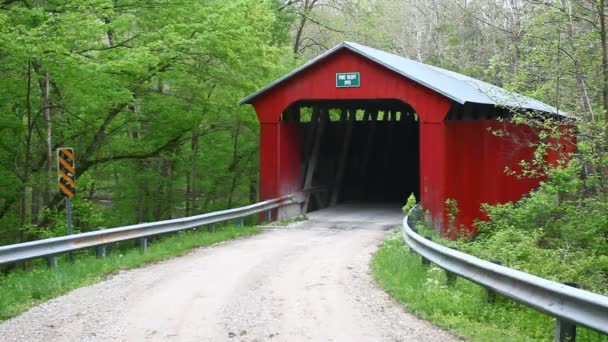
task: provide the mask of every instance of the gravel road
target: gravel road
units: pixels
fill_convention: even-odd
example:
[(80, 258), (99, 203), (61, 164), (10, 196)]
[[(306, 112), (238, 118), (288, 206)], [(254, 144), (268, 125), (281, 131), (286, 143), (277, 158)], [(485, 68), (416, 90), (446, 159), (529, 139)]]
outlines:
[(374, 284), (369, 272), (370, 256), (399, 220), (398, 211), (388, 214), (380, 210), (363, 211), (341, 207), (309, 216), (311, 220), (284, 228), (270, 229), (258, 235), (196, 250), (185, 256), (133, 270), (121, 272), (98, 284), (78, 289), (34, 308), (18, 317), (0, 324), (0, 341), (251, 341), (459, 341), (456, 337), (411, 315)]

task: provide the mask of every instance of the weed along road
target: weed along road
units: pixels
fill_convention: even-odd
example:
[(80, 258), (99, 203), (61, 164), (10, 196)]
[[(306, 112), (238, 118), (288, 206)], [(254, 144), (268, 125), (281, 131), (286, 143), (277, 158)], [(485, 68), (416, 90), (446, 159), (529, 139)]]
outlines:
[(78, 289), (41, 305), (0, 325), (0, 341), (309, 341), (458, 341), (452, 335), (410, 314), (375, 285), (369, 270), (369, 262), (372, 254), (401, 219), (398, 209), (391, 211), (340, 206), (311, 214), (308, 221), (266, 231), (255, 236), (196, 250), (185, 256), (117, 274), (98, 284)]

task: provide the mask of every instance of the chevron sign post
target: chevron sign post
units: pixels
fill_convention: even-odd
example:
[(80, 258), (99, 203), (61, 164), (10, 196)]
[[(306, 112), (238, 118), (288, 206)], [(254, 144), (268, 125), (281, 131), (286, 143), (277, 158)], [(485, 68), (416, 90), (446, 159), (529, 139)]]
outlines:
[[(60, 194), (65, 197), (66, 213), (67, 234), (72, 235), (72, 213), (71, 198), (76, 194), (76, 177), (75, 164), (74, 149), (70, 147), (62, 147), (57, 149), (57, 159), (58, 183)], [(70, 253), (70, 259), (74, 258)]]

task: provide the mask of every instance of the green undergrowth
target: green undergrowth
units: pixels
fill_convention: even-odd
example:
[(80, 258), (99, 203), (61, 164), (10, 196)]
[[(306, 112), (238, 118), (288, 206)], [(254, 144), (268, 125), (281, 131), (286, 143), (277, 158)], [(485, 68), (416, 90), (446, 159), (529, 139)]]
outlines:
[(75, 254), (75, 263), (69, 263), (66, 256), (60, 256), (57, 269), (49, 269), (43, 260), (37, 260), (29, 264), (26, 270), (20, 268), (0, 275), (0, 321), (13, 317), (27, 310), (37, 304), (58, 296), (76, 288), (93, 284), (120, 270), (124, 270), (182, 255), (197, 247), (206, 246), (223, 241), (254, 234), (261, 230), (257, 227), (246, 227), (226, 226), (220, 228), (215, 232), (208, 232), (202, 229), (185, 231), (179, 235), (173, 234), (164, 236), (151, 240), (145, 253), (134, 246), (134, 242), (122, 243), (108, 247), (108, 255), (104, 258), (97, 258), (88, 251), (80, 251)]
[[(499, 295), (493, 304), (486, 303), (485, 288), (461, 278), (459, 278), (454, 286), (447, 286), (445, 271), (434, 265), (423, 267), (420, 257), (405, 247), (402, 238), (397, 235), (386, 240), (383, 245), (373, 257), (372, 268), (375, 279), (392, 296), (406, 305), (410, 312), (471, 341), (552, 341), (555, 322), (553, 318), (514, 302)], [(577, 341), (608, 341), (608, 336), (580, 327), (577, 330)]]

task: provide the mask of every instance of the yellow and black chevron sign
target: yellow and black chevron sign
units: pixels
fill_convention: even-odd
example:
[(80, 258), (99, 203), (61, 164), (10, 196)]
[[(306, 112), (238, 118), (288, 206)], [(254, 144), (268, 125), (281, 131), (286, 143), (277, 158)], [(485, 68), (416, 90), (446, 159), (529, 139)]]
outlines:
[(62, 147), (57, 149), (58, 172), (58, 182), (60, 193), (64, 196), (72, 198), (76, 192), (76, 177), (74, 156), (74, 152), (73, 148), (66, 147)]

